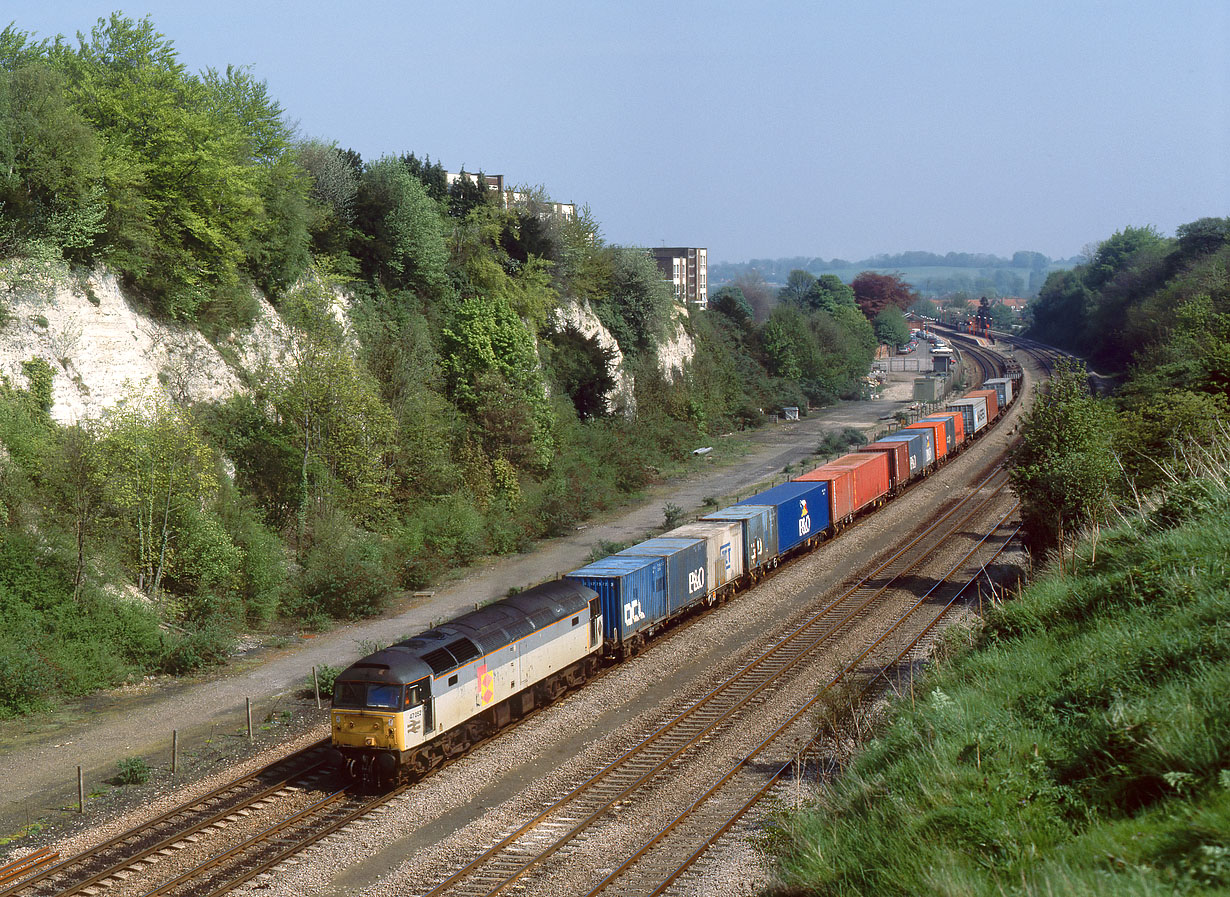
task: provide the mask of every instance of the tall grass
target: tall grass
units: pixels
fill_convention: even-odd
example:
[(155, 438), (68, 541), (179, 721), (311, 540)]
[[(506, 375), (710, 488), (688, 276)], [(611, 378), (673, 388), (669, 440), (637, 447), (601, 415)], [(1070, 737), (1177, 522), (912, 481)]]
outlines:
[(1087, 542), (1077, 552), (1076, 571), (1042, 580), (992, 615), (972, 650), (929, 676), (925, 699), (897, 709), (886, 729), (817, 807), (782, 818), (775, 833), (782, 880), (790, 891), (837, 895), (959, 895), (1206, 894), (1230, 892), (1230, 504), (1223, 466), (1176, 484), (1166, 494), (1101, 534), (1096, 556)]

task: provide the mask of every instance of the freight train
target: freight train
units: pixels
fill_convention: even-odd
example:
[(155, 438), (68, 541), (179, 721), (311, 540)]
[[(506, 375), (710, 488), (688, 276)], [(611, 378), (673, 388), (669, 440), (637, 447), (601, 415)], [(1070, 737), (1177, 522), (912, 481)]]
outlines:
[(1013, 402), (1021, 380), (1017, 371), (947, 403), (946, 409), (773, 488), (540, 585), (492, 603), (363, 658), (337, 675), (330, 714), (332, 763), (365, 787), (384, 787), (424, 773), (524, 715), (583, 683), (603, 665), (637, 654), (653, 636), (689, 612), (721, 602), (764, 577), (787, 558), (809, 551), (858, 517), (877, 508), (982, 434)]

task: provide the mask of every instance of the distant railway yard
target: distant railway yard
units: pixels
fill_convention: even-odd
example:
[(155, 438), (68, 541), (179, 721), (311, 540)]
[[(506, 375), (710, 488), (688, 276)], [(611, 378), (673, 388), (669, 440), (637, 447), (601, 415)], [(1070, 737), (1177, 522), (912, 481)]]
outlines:
[[(1017, 504), (1002, 465), (1027, 401), (1015, 401), (986, 433), (925, 476), (901, 483), (902, 494), (811, 551), (788, 558), (773, 574), (705, 613), (688, 614), (623, 662), (608, 664), (585, 684), (429, 771), (379, 793), (352, 786), (325, 762), (329, 738), (325, 727), (281, 748), (273, 761), (166, 794), (149, 806), (65, 840), (0, 882), (0, 897), (51, 894), (155, 895), (272, 894), (560, 894), (755, 893), (772, 880), (755, 847), (755, 837), (776, 809), (802, 801), (839, 768), (887, 693), (906, 694), (946, 628), (968, 619), (1020, 577), (1024, 562), (1015, 541)], [(973, 381), (1005, 374), (1011, 361), (996, 348), (953, 334)], [(1049, 353), (1020, 345), (1017, 394), (1027, 400), (1031, 385), (1049, 369)]]

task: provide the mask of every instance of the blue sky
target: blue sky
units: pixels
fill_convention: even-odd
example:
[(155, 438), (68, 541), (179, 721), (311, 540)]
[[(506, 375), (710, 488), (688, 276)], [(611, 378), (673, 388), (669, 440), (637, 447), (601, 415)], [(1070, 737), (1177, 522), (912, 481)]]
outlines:
[(790, 256), (859, 259), (875, 253), (912, 250), (1008, 253), (1027, 249), (1065, 258), (1127, 226), (1153, 225), (1165, 233), (1202, 216), (1230, 216), (1230, 4), (1224, 0), (1016, 2), (904, 2), (840, 0), (800, 2), (414, 2), (214, 0), (208, 4), (146, 0), (131, 6), (64, 0), (3, 0), (0, 21), (41, 37), (85, 32), (111, 11), (152, 19), (191, 70), (244, 64), (268, 85), (303, 135), (337, 142), (370, 158), (412, 151), (446, 165), (504, 174), (510, 182), (544, 186), (554, 199), (590, 205), (607, 241), (624, 244), (708, 246), (711, 262)]

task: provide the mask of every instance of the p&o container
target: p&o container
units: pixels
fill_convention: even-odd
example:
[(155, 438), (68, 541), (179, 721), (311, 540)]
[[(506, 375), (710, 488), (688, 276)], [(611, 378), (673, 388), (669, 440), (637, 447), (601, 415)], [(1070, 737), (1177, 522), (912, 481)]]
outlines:
[(682, 538), (701, 539), (706, 542), (706, 588), (709, 595), (722, 590), (737, 581), (745, 573), (742, 523), (738, 521), (723, 521), (707, 520), (687, 524), (663, 534), (663, 538)]
[(640, 543), (617, 553), (614, 557), (663, 557), (666, 563), (667, 591), (667, 612), (672, 615), (693, 604), (704, 600), (707, 594), (707, 544), (705, 540), (693, 538), (672, 538), (658, 537)]
[(767, 506), (775, 509), (777, 542), (776, 549), (779, 556), (786, 553), (810, 538), (827, 530), (830, 523), (830, 512), (827, 482), (806, 482), (790, 481), (754, 495), (740, 503), (739, 506)]

